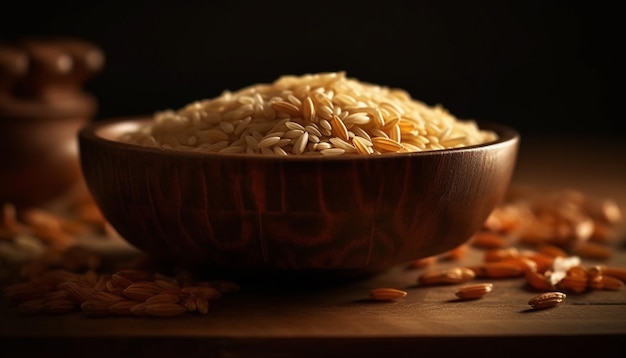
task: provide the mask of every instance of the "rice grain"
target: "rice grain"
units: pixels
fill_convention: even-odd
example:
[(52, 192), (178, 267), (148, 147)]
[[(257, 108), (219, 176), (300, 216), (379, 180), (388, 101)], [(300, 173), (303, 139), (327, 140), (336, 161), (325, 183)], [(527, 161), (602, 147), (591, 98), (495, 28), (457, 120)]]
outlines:
[(369, 294), (370, 298), (377, 301), (394, 301), (403, 298), (407, 296), (407, 292), (405, 291), (393, 288), (389, 288), (383, 287), (385, 288), (376, 288), (371, 290)]
[[(480, 129), (475, 121), (457, 119), (439, 105), (431, 106), (414, 99), (403, 90), (363, 82), (347, 77), (344, 71), (297, 76), (285, 75), (268, 84), (255, 84), (233, 92), (225, 91), (218, 97), (195, 101), (176, 111), (169, 109), (154, 114), (152, 123), (135, 131), (124, 133), (120, 139), (129, 143), (173, 149), (226, 154), (295, 155), (320, 155), (320, 150), (306, 146), (306, 142), (335, 144), (329, 139), (336, 137), (348, 143), (356, 136), (370, 141), (375, 137), (388, 138), (394, 142), (375, 143), (381, 147), (373, 149), (358, 142), (356, 150), (349, 150), (343, 146), (344, 154), (374, 154), (446, 149), (485, 143), (498, 139), (496, 133)], [(276, 151), (262, 149), (272, 147), (278, 142), (287, 145), (281, 140), (299, 138), (292, 150)], [(306, 140), (293, 131), (305, 131), (310, 135)], [(269, 133), (282, 131), (280, 136)], [(335, 156), (340, 151), (332, 151)]]
[(560, 292), (555, 291), (551, 292), (545, 292), (531, 298), (527, 303), (534, 309), (542, 309), (551, 308), (556, 306), (562, 303), (566, 297), (566, 294)]
[(459, 299), (466, 300), (476, 299), (484, 297), (488, 293), (492, 291), (493, 287), (493, 283), (481, 283), (477, 284), (467, 285), (460, 288), (455, 294)]

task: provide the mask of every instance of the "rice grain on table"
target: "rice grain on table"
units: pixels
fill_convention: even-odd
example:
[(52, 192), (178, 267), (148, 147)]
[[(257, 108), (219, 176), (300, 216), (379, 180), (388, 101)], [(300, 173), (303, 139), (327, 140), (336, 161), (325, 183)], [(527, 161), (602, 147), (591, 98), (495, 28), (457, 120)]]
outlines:
[(458, 119), (441, 106), (430, 106), (412, 98), (405, 90), (372, 84), (346, 77), (345, 71), (299, 75), (285, 75), (268, 84), (255, 84), (236, 91), (225, 91), (219, 96), (190, 103), (178, 110), (168, 109), (155, 113), (152, 121), (140, 128), (123, 134), (120, 139), (126, 142), (144, 146), (190, 151), (227, 154), (254, 154), (284, 156), (300, 155), (383, 154), (449, 149), (491, 142), (498, 138), (495, 132), (480, 129), (475, 121)]

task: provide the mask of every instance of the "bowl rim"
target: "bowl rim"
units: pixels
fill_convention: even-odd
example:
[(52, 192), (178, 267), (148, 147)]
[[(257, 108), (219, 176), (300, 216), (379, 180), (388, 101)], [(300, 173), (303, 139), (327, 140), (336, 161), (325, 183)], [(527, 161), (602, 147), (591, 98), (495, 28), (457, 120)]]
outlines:
[(149, 154), (168, 155), (178, 157), (225, 159), (229, 158), (280, 161), (341, 161), (382, 160), (386, 158), (419, 157), (438, 155), (445, 155), (493, 149), (516, 144), (520, 141), (520, 133), (511, 126), (497, 122), (478, 119), (474, 120), (480, 129), (492, 130), (497, 133), (498, 138), (489, 142), (461, 147), (417, 152), (387, 153), (375, 155), (354, 154), (350, 153), (332, 156), (312, 155), (296, 155), (284, 156), (259, 154), (253, 155), (242, 153), (217, 153), (145, 146), (123, 142), (110, 138), (101, 134), (107, 129), (118, 126), (126, 126), (135, 128), (142, 123), (149, 123), (153, 117), (149, 115), (135, 115), (133, 116), (123, 116), (94, 120), (82, 126), (77, 133), (79, 142), (86, 141), (120, 149)]

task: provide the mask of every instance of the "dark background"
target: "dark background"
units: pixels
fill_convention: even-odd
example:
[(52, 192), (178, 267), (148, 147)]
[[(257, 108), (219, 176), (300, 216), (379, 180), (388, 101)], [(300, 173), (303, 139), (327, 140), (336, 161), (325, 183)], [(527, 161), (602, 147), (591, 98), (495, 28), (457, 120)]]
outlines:
[(329, 71), (346, 71), (348, 76), (364, 81), (406, 89), (415, 98), (430, 104), (441, 104), (457, 117), (486, 119), (515, 126), (522, 134), (594, 134), (624, 136), (617, 128), (623, 120), (621, 113), (621, 62), (616, 58), (623, 44), (619, 3), (556, 1), (399, 1), (395, 0), (365, 1), (299, 1), (295, 2), (235, 1), (110, 1), (73, 3), (51, 2), (45, 4), (20, 2), (10, 11), (3, 9), (0, 24), (0, 35), (8, 39), (44, 35), (69, 35), (93, 41), (103, 49), (107, 59), (103, 71), (85, 85), (101, 102), (96, 119), (148, 113), (167, 108), (178, 108), (194, 100), (218, 96), (224, 89), (235, 90), (254, 83), (269, 82), (284, 74), (299, 74)]

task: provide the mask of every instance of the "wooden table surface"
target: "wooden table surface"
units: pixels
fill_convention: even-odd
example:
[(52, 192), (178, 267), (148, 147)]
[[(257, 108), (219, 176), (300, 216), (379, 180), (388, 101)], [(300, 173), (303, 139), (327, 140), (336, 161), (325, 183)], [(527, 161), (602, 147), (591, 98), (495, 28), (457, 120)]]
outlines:
[[(5, 302), (0, 303), (0, 357), (24, 357), (26, 352), (44, 353), (49, 356), (99, 356), (288, 357), (381, 356), (414, 357), (425, 354), (487, 354), (515, 356), (565, 356), (589, 351), (595, 357), (623, 356), (626, 342), (626, 291), (594, 291), (582, 294), (569, 294), (565, 302), (556, 308), (537, 311), (529, 310), (528, 299), (536, 294), (527, 290), (522, 279), (503, 279), (494, 281), (494, 290), (481, 300), (455, 301), (456, 286), (421, 287), (415, 283), (420, 271), (406, 270), (404, 265), (372, 276), (342, 279), (318, 275), (263, 277), (243, 285), (240, 292), (227, 295), (214, 302), (208, 315), (188, 315), (172, 319), (127, 318), (123, 317), (88, 318), (79, 313), (62, 316), (20, 316)], [(614, 199), (622, 208), (626, 208), (626, 152), (623, 139), (612, 139), (564, 137), (526, 138), (522, 137), (519, 159), (513, 182), (549, 189), (575, 188), (594, 196)], [(396, 302), (377, 303), (366, 300), (370, 289), (383, 286), (401, 288), (408, 292), (407, 297)], [(616, 243), (616, 254), (606, 264), (626, 267), (626, 246), (622, 240)], [(461, 264), (479, 263), (482, 259), (481, 252), (471, 248)], [(439, 262), (440, 267), (459, 263)], [(618, 229), (622, 234), (626, 232), (622, 223)]]

